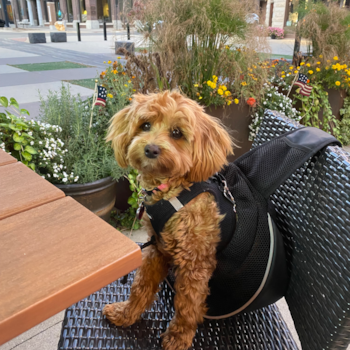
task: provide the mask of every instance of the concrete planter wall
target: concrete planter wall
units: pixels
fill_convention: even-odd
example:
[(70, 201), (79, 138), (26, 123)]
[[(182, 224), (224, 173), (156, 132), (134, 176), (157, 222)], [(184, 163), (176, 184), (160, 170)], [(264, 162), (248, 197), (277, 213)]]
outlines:
[(229, 106), (222, 107), (218, 107), (210, 106), (206, 108), (206, 113), (219, 119), (227, 127), (237, 146), (241, 148), (235, 148), (233, 156), (228, 157), (229, 162), (233, 161), (245, 153), (249, 151), (252, 145), (252, 142), (248, 140), (250, 131), (249, 126), (252, 120), (251, 116), (251, 112), (249, 106), (244, 103), (237, 104), (239, 105), (233, 104)]

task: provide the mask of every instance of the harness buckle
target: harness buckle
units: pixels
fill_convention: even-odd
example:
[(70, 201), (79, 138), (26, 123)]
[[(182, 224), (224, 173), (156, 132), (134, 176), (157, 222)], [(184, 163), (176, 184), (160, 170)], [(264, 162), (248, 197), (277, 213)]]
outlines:
[(236, 204), (235, 200), (228, 187), (227, 182), (225, 178), (222, 174), (218, 173), (216, 173), (212, 178), (214, 181), (215, 183), (216, 181), (220, 190), (227, 199), (232, 203), (233, 207), (233, 210), (236, 214)]

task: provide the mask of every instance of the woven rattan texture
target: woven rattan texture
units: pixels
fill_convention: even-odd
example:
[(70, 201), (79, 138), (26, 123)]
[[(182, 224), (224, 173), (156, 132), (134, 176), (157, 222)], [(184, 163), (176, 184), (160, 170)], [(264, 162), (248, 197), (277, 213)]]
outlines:
[[(164, 283), (156, 301), (150, 310), (142, 315), (142, 319), (131, 327), (123, 328), (112, 325), (102, 314), (102, 307), (108, 303), (127, 300), (135, 273), (130, 273), (127, 282), (124, 286), (119, 280), (105, 287), (67, 309), (63, 323), (58, 349), (109, 349), (122, 350), (129, 349), (138, 350), (161, 349), (160, 336), (166, 329), (174, 313), (173, 304), (173, 294), (168, 286)], [(276, 306), (272, 305), (254, 312), (243, 314), (223, 320), (207, 320), (198, 327), (191, 349), (198, 350), (298, 350)]]
[[(345, 349), (350, 342), (350, 229), (350, 155), (338, 147), (328, 147), (307, 162), (282, 185), (277, 189), (272, 198), (278, 214), (278, 220), (277, 224), (284, 234), (291, 277), (289, 288), (286, 297), (303, 349), (310, 350), (332, 349), (336, 350)], [(277, 113), (268, 111), (261, 126), (253, 148), (287, 131), (301, 126)]]

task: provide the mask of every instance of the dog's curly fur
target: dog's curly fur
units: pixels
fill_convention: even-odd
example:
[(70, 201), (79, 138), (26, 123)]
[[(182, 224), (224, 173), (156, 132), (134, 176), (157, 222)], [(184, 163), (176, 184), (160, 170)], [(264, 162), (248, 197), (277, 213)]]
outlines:
[[(205, 114), (203, 108), (193, 101), (183, 96), (177, 91), (166, 91), (161, 93), (146, 95), (136, 94), (130, 106), (117, 113), (112, 119), (107, 138), (112, 144), (118, 163), (123, 167), (132, 166), (140, 172), (140, 180), (143, 187), (149, 190), (161, 184), (167, 184), (167, 188), (153, 194), (149, 201), (153, 202), (163, 199), (167, 200), (178, 195), (184, 189), (190, 189), (192, 183), (206, 180), (225, 165), (227, 156), (233, 153), (232, 140), (219, 121)], [(159, 284), (166, 276), (170, 265), (175, 266), (175, 315), (166, 331), (162, 336), (162, 345), (165, 350), (183, 350), (190, 347), (198, 324), (202, 322), (207, 310), (205, 301), (209, 292), (208, 282), (216, 266), (216, 247), (220, 239), (220, 223), (222, 219), (213, 196), (208, 193), (202, 193), (192, 200), (169, 219), (155, 245), (151, 245), (144, 250), (142, 266), (138, 269), (129, 298), (126, 302), (105, 305), (103, 312), (111, 322), (119, 326), (128, 326), (136, 322), (144, 311), (151, 305), (158, 290)], [(145, 153), (145, 145), (156, 145), (161, 153), (155, 158), (148, 158)], [(150, 237), (155, 234), (147, 215), (143, 217), (144, 223)], [(180, 130), (183, 136), (174, 138), (172, 134), (173, 130)]]

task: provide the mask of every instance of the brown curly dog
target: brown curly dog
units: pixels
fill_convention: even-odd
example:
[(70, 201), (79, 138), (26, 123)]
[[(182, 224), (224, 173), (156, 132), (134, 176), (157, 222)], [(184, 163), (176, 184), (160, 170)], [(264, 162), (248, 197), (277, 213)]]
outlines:
[[(227, 156), (233, 153), (233, 144), (229, 135), (217, 120), (204, 113), (203, 107), (175, 91), (166, 91), (161, 93), (148, 95), (136, 94), (131, 105), (117, 113), (112, 119), (107, 138), (112, 144), (118, 164), (123, 167), (131, 166), (139, 171), (141, 184), (145, 189), (150, 190), (161, 185), (161, 190), (145, 199), (151, 203), (163, 199), (168, 200), (180, 194), (183, 189), (190, 189), (192, 183), (206, 180), (221, 169), (227, 162)], [(160, 282), (164, 280), (171, 265), (176, 267), (175, 272), (176, 280), (175, 285), (176, 295), (174, 301), (175, 315), (163, 336), (162, 345), (165, 350), (184, 350), (190, 347), (197, 328), (197, 324), (203, 322), (203, 317), (206, 313), (206, 299), (209, 292), (208, 283), (216, 266), (216, 247), (220, 239), (220, 222), (223, 217), (219, 212), (214, 197), (208, 193), (202, 193), (192, 200), (169, 219), (155, 245), (151, 245), (144, 250), (142, 266), (138, 270), (127, 301), (104, 306), (103, 314), (113, 323), (119, 326), (129, 326), (136, 322), (144, 311), (151, 305), (159, 288)], [(150, 237), (155, 234), (147, 215), (143, 215), (143, 220)]]

